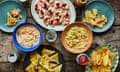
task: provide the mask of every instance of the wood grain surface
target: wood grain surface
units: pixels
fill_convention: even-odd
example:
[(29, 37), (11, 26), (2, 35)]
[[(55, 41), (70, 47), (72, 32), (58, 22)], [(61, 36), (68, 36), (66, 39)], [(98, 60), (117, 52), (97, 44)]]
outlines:
[[(12, 34), (10, 34), (0, 31), (0, 72), (23, 72), (23, 64), (24, 58), (26, 53), (24, 53), (16, 49), (12, 41)], [(117, 47), (119, 51), (120, 52), (120, 3), (119, 5), (120, 1), (120, 0), (106, 0), (107, 2), (111, 4), (115, 12), (115, 20), (112, 27), (106, 32), (99, 34), (94, 33), (94, 39), (92, 47), (85, 53), (87, 53), (93, 50), (96, 46), (106, 44), (111, 44)], [(75, 61), (75, 59), (76, 55), (74, 55), (66, 51), (62, 45), (61, 42), (60, 37), (61, 39), (61, 32), (57, 32), (58, 34), (58, 38), (56, 42), (52, 44), (48, 43), (45, 39), (44, 37), (43, 44), (46, 45), (44, 44), (49, 45), (56, 47), (64, 56), (65, 62), (65, 72), (84, 72), (84, 66), (77, 65)], [(18, 51), (21, 57), (21, 60), (18, 62), (13, 64), (9, 63), (8, 63), (7, 59), (7, 55), (13, 51), (14, 50)], [(28, 2), (26, 3), (24, 3), (24, 5), (27, 11), (27, 21), (30, 21), (35, 22), (32, 18), (30, 10), (31, 1), (33, 0), (28, 0)], [(81, 9), (83, 8), (76, 8), (77, 16), (77, 17), (76, 21), (80, 21), (81, 19)], [(120, 62), (118, 68), (117, 66), (116, 72), (120, 72)], [(44, 34), (44, 36), (47, 30), (43, 28), (42, 29)], [(73, 2), (76, 0), (70, 0)], [(1, 0), (0, 0), (1, 3), (3, 1)], [(119, 52), (119, 57), (120, 55), (120, 54)]]

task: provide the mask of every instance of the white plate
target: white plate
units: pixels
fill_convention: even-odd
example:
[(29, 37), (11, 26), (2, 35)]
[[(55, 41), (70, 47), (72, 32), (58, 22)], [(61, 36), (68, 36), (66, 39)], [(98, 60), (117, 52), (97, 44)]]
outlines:
[[(42, 21), (44, 20), (40, 18), (36, 12), (34, 8), (35, 8), (35, 4), (39, 1), (37, 0), (33, 0), (32, 3), (31, 8), (31, 12), (34, 19), (39, 25), (47, 29), (52, 29), (56, 31), (63, 31), (66, 26), (64, 25), (57, 25), (55, 26), (47, 25)], [(70, 23), (71, 23), (75, 22), (76, 18), (76, 12), (74, 6), (70, 1), (71, 0), (64, 0), (62, 0), (67, 2), (65, 3), (68, 3), (70, 10), (71, 15), (70, 18)]]

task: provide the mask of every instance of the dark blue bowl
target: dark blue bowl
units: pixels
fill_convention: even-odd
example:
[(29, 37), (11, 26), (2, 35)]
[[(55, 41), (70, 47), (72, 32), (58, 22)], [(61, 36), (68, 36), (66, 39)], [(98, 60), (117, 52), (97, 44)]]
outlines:
[[(26, 52), (30, 52), (36, 50), (38, 47), (39, 49), (39, 47), (42, 43), (43, 38), (43, 34), (41, 29), (38, 25), (31, 22), (24, 22), (26, 23), (22, 23), (18, 25), (17, 25), (13, 33), (13, 37), (12, 35), (13, 39), (13, 42), (16, 47), (17, 48), (22, 51)], [(22, 26), (24, 25), (32, 25), (38, 29), (40, 33), (40, 38), (38, 43), (33, 46), (29, 48), (27, 48), (18, 43), (16, 36), (17, 30)]]

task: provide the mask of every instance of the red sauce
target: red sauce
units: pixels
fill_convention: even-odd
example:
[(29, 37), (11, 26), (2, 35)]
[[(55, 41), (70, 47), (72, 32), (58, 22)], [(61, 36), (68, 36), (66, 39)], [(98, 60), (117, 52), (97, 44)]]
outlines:
[(84, 65), (88, 63), (88, 57), (84, 55), (82, 55), (79, 57), (79, 61), (81, 65)]
[(36, 12), (38, 9), (38, 5), (36, 3), (35, 8)]

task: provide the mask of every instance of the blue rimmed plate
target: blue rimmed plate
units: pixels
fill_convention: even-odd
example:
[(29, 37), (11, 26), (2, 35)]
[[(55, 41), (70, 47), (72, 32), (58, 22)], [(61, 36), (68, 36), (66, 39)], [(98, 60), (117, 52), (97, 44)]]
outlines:
[(87, 10), (98, 9), (98, 15), (105, 14), (108, 20), (104, 27), (102, 28), (93, 27), (87, 24), (93, 32), (97, 32), (98, 33), (107, 31), (112, 25), (114, 21), (115, 17), (113, 9), (111, 6), (111, 5), (104, 1), (98, 0), (94, 1), (93, 1), (89, 3), (88, 4), (87, 6), (83, 8), (82, 13), (82, 18), (86, 17), (85, 16), (85, 11)]
[[(0, 14), (0, 29), (5, 32), (9, 32), (9, 33), (13, 32), (16, 26), (17, 25), (26, 21), (26, 11), (23, 5), (22, 4), (15, 1), (5, 1), (1, 3), (0, 4), (0, 11), (1, 9)], [(21, 10), (22, 20), (21, 18), (19, 22), (16, 22), (18, 23), (14, 26), (10, 27), (6, 25), (7, 23), (7, 18), (8, 20), (7, 13), (9, 12), (13, 9), (16, 8), (22, 9)]]
[[(115, 57), (112, 62), (113, 67), (111, 68), (111, 72), (115, 72), (116, 69), (118, 65), (119, 61), (119, 54), (117, 48), (110, 45), (103, 45), (99, 47), (92, 51), (89, 56), (89, 60), (91, 60), (91, 56), (92, 52), (102, 48), (105, 47), (109, 49), (109, 50), (115, 54)], [(85, 71), (86, 72), (91, 72), (91, 69), (89, 63), (87, 66), (86, 64)]]

